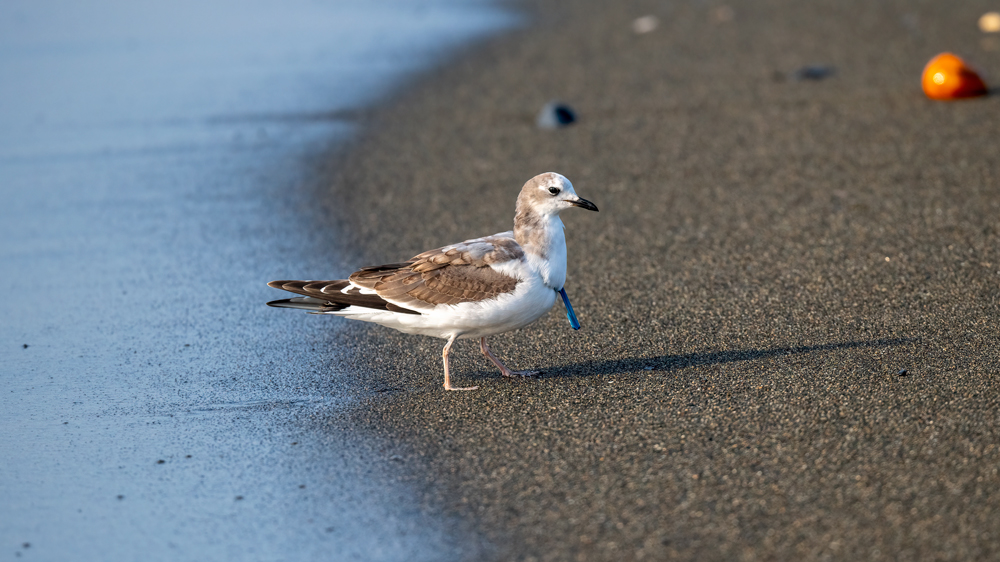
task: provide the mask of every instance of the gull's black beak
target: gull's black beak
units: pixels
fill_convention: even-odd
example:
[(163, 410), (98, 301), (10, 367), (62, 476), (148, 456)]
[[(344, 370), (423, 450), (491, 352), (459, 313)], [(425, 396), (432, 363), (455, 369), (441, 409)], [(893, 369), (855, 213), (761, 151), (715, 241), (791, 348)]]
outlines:
[(585, 199), (579, 198), (573, 201), (568, 201), (571, 205), (592, 211), (599, 212), (598, 207), (593, 203)]

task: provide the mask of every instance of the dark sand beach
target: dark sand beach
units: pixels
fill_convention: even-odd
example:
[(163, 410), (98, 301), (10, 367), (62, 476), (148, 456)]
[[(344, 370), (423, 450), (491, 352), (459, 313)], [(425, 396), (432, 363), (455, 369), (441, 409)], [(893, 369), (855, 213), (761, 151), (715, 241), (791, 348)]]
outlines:
[[(584, 328), (571, 331), (560, 306), (528, 329), (494, 338), (492, 347), (512, 368), (544, 370), (538, 380), (504, 381), (468, 341), (453, 350), (456, 384), (481, 386), (475, 393), (442, 391), (439, 341), (352, 322), (335, 339), (354, 350), (344, 366), (376, 393), (363, 408), (326, 420), (398, 443), (390, 453), (429, 510), (469, 524), (470, 560), (485, 539), (498, 560), (984, 560), (1000, 556), (1000, 340), (995, 324), (1000, 312), (1000, 96), (945, 104), (927, 100), (920, 91), (919, 73), (931, 55), (950, 50), (966, 57), (1000, 85), (1000, 37), (979, 34), (975, 19), (996, 4), (981, 2), (772, 1), (731, 3), (728, 13), (717, 2), (533, 2), (520, 5), (532, 24), (472, 49), (361, 120), (365, 133), (320, 167), (331, 178), (322, 194), (330, 222), (346, 225), (342, 250), (360, 265), (397, 261), (426, 249), (510, 228), (515, 198), (523, 182), (543, 170), (563, 172), (601, 213), (566, 212), (570, 294)], [(576, 108), (580, 122), (563, 130), (538, 130), (534, 114), (552, 98)], [(796, 80), (793, 72), (806, 65), (830, 65), (836, 72), (822, 80)], [(633, 34), (631, 22), (650, 13), (661, 22), (651, 34)]]

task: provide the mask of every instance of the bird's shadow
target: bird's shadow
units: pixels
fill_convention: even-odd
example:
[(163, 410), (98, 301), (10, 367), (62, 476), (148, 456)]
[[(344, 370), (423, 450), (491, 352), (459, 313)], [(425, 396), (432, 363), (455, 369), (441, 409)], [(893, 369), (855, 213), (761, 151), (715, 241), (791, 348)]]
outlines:
[(588, 361), (542, 370), (542, 378), (565, 378), (609, 375), (647, 371), (671, 371), (684, 368), (765, 359), (818, 352), (860, 348), (883, 348), (908, 344), (919, 340), (912, 338), (894, 338), (863, 341), (854, 341), (794, 347), (778, 347), (767, 349), (752, 349), (704, 352), (675, 355), (664, 355), (656, 357), (634, 357), (601, 361)]

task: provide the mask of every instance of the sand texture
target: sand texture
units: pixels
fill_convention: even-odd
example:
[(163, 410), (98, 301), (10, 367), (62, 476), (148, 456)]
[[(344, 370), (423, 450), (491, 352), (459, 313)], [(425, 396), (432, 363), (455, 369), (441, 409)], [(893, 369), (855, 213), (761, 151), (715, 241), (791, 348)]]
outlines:
[[(351, 419), (352, 426), (402, 444), (398, 460), (428, 508), (469, 521), (499, 560), (982, 560), (1000, 556), (1000, 299), (1000, 95), (954, 103), (930, 102), (920, 91), (920, 72), (928, 58), (946, 49), (960, 54), (1000, 85), (1000, 36), (981, 35), (975, 23), (991, 2), (768, 1), (717, 2), (542, 2), (521, 4), (529, 24), (462, 55), (360, 120), (364, 134), (320, 169), (331, 178), (323, 197), (330, 224), (344, 229), (343, 244), (358, 266), (395, 261), (447, 243), (510, 229), (515, 198), (523, 182), (543, 170), (563, 172), (601, 212), (565, 211), (569, 252), (568, 290), (584, 329), (571, 331), (560, 305), (534, 326), (492, 339), (494, 349), (512, 368), (544, 370), (539, 380), (502, 380), (471, 342), (460, 342), (453, 352), (456, 385), (481, 385), (471, 394), (441, 390), (440, 342), (358, 323), (342, 334), (353, 355), (346, 365), (378, 392)], [(552, 98), (573, 106), (580, 122), (559, 131), (535, 128), (535, 113)], [(807, 65), (833, 67), (831, 77), (798, 80), (795, 71)], [(660, 18), (657, 30), (635, 35), (631, 21), (649, 13)]]

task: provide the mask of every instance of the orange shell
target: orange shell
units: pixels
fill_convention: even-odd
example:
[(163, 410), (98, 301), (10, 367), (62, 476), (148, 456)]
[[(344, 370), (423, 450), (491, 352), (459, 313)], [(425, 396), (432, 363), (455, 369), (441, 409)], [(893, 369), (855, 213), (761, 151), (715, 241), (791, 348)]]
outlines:
[(987, 86), (977, 73), (965, 65), (964, 61), (953, 54), (945, 52), (936, 56), (928, 62), (923, 71), (922, 80), (923, 91), (929, 98), (939, 100), (948, 100), (987, 95)]

